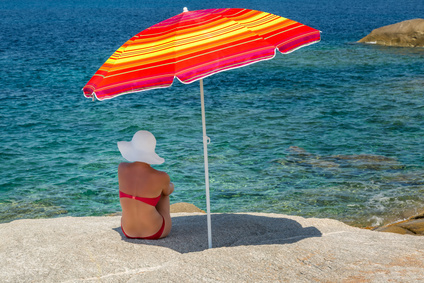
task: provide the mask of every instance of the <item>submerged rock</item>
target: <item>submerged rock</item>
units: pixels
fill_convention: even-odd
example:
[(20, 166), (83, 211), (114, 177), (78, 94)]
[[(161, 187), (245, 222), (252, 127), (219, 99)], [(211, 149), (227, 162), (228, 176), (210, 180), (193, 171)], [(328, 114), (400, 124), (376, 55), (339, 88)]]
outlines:
[(330, 160), (325, 160), (319, 155), (313, 154), (300, 147), (295, 146), (291, 146), (288, 150), (289, 154), (286, 160), (281, 159), (276, 161), (279, 163), (285, 165), (297, 165), (302, 166), (313, 167), (326, 168), (339, 167), (339, 164), (335, 163)]
[(357, 42), (363, 43), (383, 45), (389, 46), (410, 47), (424, 47), (424, 19), (413, 19), (386, 26), (381, 27), (373, 30), (370, 34), (363, 38)]
[(355, 168), (361, 170), (398, 170), (402, 169), (406, 166), (398, 162), (395, 158), (378, 155), (367, 154), (351, 155), (333, 155), (327, 156), (310, 153), (304, 149), (296, 146), (291, 146), (288, 150), (289, 153), (285, 159), (276, 160), (279, 163), (288, 166), (293, 165), (320, 168)]
[(361, 154), (357, 155), (337, 155), (330, 157), (340, 161), (344, 161), (346, 167), (353, 167), (358, 169), (379, 170), (396, 170), (403, 169), (405, 166), (401, 164), (394, 158), (378, 155)]
[(295, 155), (301, 157), (307, 157), (314, 156), (314, 155), (308, 152), (304, 149), (300, 147), (296, 146), (290, 146), (288, 150), (289, 151), (291, 155)]
[(378, 155), (364, 154), (361, 154), (357, 155), (335, 155), (331, 157), (338, 159), (351, 160), (364, 160), (370, 162), (383, 162), (383, 161), (387, 162), (396, 161), (396, 159), (394, 158)]

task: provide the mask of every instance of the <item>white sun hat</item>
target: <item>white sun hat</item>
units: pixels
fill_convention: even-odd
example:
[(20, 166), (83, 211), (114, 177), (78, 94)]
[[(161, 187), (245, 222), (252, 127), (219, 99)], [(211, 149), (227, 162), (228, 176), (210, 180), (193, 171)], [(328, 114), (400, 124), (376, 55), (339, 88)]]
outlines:
[(122, 156), (127, 160), (131, 162), (137, 162), (135, 161), (144, 162), (150, 164), (154, 164), (158, 165), (164, 163), (165, 160), (157, 155), (155, 152), (156, 140), (153, 134), (148, 131), (143, 131), (143, 130), (135, 133), (131, 141), (129, 142), (125, 141), (121, 141), (117, 143), (117, 144)]

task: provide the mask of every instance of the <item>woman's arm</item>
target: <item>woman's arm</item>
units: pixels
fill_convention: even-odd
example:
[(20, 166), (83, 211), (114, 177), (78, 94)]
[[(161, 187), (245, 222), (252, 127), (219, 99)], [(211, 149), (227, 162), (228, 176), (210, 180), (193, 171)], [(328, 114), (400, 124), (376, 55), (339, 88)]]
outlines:
[(161, 172), (165, 175), (162, 180), (163, 180), (163, 186), (162, 195), (167, 196), (168, 196), (173, 193), (174, 189), (174, 184), (171, 182), (170, 177), (167, 173), (163, 172)]
[(162, 194), (166, 196), (168, 196), (173, 193), (174, 189), (174, 184), (171, 182), (170, 181), (168, 187), (164, 190), (163, 190)]

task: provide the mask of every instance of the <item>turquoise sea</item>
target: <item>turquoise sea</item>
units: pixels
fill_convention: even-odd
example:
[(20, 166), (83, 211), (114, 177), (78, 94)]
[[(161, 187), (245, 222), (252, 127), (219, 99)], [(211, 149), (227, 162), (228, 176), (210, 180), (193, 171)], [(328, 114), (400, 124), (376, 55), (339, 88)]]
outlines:
[(181, 12), (185, 5), (191, 10), (208, 8), (237, 7), (261, 10), (299, 21), (322, 31), (322, 41), (287, 55), (278, 54), (274, 59), (205, 78), (206, 115), (208, 135), (211, 139), (209, 153), (212, 212), (269, 212), (314, 217), (328, 217), (359, 226), (379, 225), (406, 217), (424, 209), (424, 48), (411, 49), (358, 44), (354, 43), (377, 27), (424, 16), (424, 2), (420, 0), (359, 0), (283, 1), (246, 0), (224, 1), (103, 0), (23, 1), (0, 1), (0, 223), (22, 218), (106, 215), (119, 211), (117, 165), (124, 160), (117, 149), (116, 141), (129, 140), (137, 130), (145, 129), (154, 133), (157, 139), (157, 151), (167, 162), (155, 168), (168, 172), (176, 186), (171, 202), (190, 202), (205, 210), (204, 173), (199, 84), (184, 85), (176, 81), (171, 88), (131, 94), (102, 102), (93, 102), (83, 97), (81, 89), (106, 59), (129, 38), (147, 27)]

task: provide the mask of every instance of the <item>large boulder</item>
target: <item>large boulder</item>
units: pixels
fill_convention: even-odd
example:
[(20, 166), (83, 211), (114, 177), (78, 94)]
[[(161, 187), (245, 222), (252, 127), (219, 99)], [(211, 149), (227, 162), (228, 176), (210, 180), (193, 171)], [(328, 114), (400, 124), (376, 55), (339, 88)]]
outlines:
[(335, 220), (262, 213), (245, 213), (213, 214), (213, 249), (207, 249), (207, 234), (206, 215), (202, 213), (172, 213), (173, 228), (170, 236), (156, 241), (128, 239), (123, 235), (120, 226), (120, 217), (64, 217), (48, 219), (24, 219), (0, 224), (0, 282), (82, 282), (86, 283), (105, 282), (295, 282), (424, 282), (424, 246), (422, 237), (377, 232), (351, 227)]
[(424, 19), (413, 19), (386, 26), (381, 27), (373, 30), (370, 34), (358, 41), (362, 43), (375, 44), (390, 46), (409, 47), (424, 47)]

